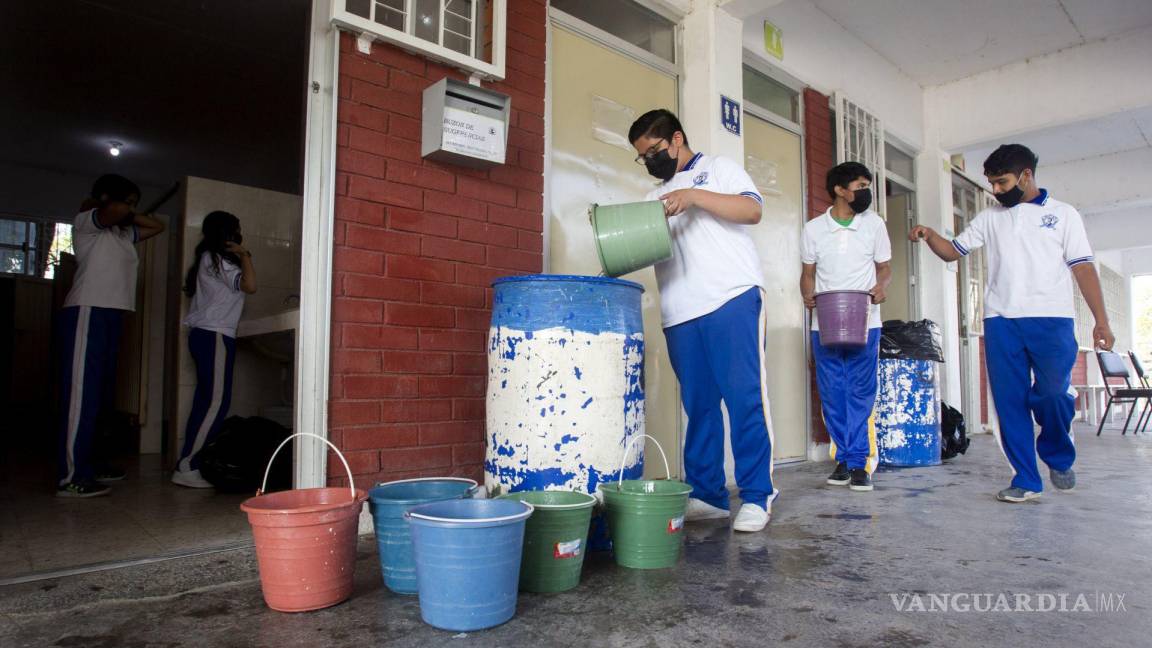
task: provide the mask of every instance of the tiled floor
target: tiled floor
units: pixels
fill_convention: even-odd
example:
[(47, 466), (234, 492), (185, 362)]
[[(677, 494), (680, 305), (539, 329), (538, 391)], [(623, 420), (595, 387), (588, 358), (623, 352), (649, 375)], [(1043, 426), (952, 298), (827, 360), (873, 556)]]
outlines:
[(54, 496), (50, 466), (10, 459), (5, 471), (6, 478), (0, 488), (0, 578), (103, 562), (141, 558), (250, 541), (251, 536), (245, 516), (238, 508), (247, 495), (218, 494), (211, 490), (194, 490), (173, 485), (161, 470), (159, 455), (144, 455), (127, 467), (128, 479), (111, 484), (113, 491), (110, 496), (90, 499), (59, 499)]

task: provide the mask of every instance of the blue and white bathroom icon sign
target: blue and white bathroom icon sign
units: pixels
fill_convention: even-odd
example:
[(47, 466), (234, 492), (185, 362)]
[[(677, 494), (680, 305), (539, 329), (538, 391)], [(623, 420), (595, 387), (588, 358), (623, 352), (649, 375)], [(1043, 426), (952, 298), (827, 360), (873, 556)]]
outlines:
[(741, 135), (741, 109), (739, 103), (721, 94), (721, 116), (722, 126), (728, 131), (735, 135)]

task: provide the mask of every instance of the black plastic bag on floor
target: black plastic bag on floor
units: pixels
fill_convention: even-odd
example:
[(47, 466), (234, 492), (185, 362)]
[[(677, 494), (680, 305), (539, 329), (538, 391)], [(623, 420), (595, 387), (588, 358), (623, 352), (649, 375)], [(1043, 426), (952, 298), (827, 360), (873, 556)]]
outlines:
[(966, 434), (966, 424), (963, 414), (945, 403), (941, 402), (941, 432), (942, 436), (941, 451), (941, 459), (945, 460), (953, 458), (960, 454), (965, 454), (970, 442)]
[(944, 362), (942, 351), (942, 337), (939, 327), (934, 321), (926, 319), (920, 321), (908, 322), (897, 320), (884, 321), (881, 333), (879, 357), (890, 359), (932, 360), (938, 362)]
[[(260, 487), (268, 461), (278, 445), (291, 434), (290, 430), (271, 420), (259, 417), (246, 418), (234, 416), (225, 420), (218, 435), (201, 450), (200, 473), (221, 492), (241, 492), (254, 493)], [(269, 475), (267, 492), (291, 489), (293, 464), (292, 447), (286, 447), (278, 455)]]

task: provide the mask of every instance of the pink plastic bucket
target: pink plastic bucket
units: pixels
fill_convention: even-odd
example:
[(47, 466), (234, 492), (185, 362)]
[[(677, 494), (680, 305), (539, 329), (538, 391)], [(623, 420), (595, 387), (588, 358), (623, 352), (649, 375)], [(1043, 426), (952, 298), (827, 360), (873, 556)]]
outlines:
[(852, 290), (822, 292), (815, 295), (820, 340), (821, 346), (835, 348), (858, 348), (866, 346), (867, 342), (869, 312), (871, 304), (871, 295), (866, 291)]

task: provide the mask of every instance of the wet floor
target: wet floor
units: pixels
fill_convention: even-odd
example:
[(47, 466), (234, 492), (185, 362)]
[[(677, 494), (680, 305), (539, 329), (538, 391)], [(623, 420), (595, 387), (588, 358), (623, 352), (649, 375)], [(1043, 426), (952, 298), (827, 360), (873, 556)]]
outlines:
[[(997, 504), (992, 495), (1008, 481), (1009, 471), (991, 436), (976, 436), (968, 455), (944, 466), (880, 472), (873, 493), (857, 493), (822, 483), (831, 465), (813, 464), (776, 470), (781, 495), (766, 533), (733, 535), (723, 521), (688, 524), (683, 557), (676, 569), (642, 572), (615, 567), (607, 555), (590, 556), (580, 588), (558, 595), (521, 595), (517, 616), (503, 627), (462, 636), (436, 630), (421, 623), (416, 598), (390, 594), (381, 585), (373, 543), (362, 542), (354, 598), (329, 610), (294, 615), (271, 612), (262, 603), (253, 555), (247, 550), (0, 588), (0, 646), (172, 647), (193, 646), (532, 646), (820, 646), (824, 648), (948, 646), (1146, 645), (1152, 596), (1152, 435), (1095, 437), (1083, 430), (1079, 438), (1081, 486), (1071, 493), (1046, 492), (1039, 501), (1021, 505)], [(1051, 600), (1057, 609), (1041, 610)]]

